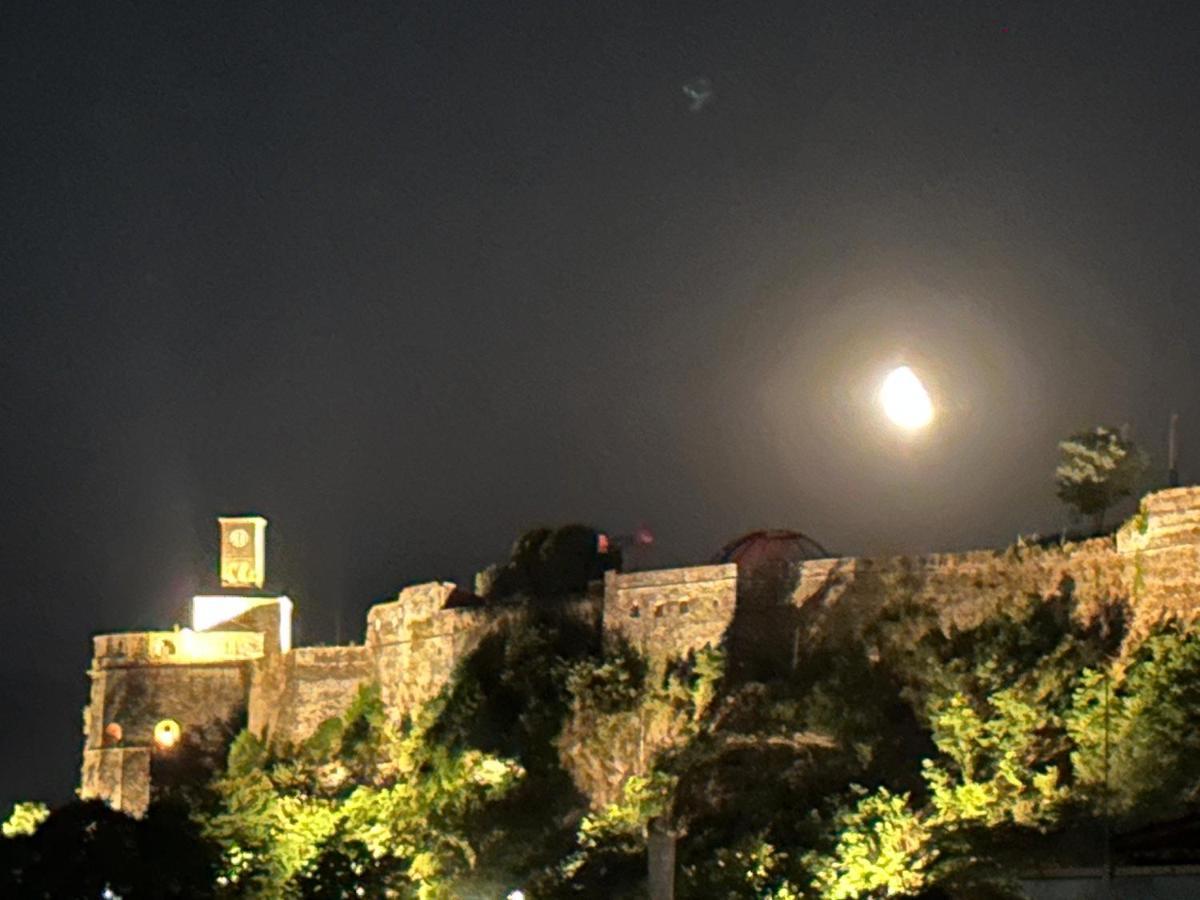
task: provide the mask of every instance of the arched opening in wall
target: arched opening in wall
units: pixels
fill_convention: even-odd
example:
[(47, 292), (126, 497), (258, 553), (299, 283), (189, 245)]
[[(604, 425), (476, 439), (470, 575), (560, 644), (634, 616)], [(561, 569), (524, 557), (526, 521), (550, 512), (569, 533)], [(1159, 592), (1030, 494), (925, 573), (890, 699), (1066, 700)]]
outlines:
[(123, 738), (123, 730), (120, 724), (115, 722), (111, 722), (105, 726), (103, 734), (103, 746), (112, 746), (119, 745)]

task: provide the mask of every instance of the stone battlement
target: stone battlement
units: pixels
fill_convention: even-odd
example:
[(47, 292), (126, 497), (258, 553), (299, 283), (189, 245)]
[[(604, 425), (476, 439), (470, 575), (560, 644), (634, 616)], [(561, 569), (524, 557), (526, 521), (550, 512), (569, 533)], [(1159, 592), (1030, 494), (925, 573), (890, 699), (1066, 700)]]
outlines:
[(475, 629), (490, 616), (495, 614), (495, 608), (484, 608), (482, 599), (448, 582), (433, 582), (407, 587), (401, 590), (396, 600), (375, 605), (368, 611), (367, 620), (366, 643), (374, 647), (424, 640), (437, 637), (449, 637)]
[(632, 573), (606, 572), (603, 608), (604, 633), (622, 637), (647, 656), (683, 655), (706, 646), (718, 646), (733, 614), (737, 599), (737, 567), (733, 564), (718, 565)]
[(153, 665), (193, 665), (259, 659), (264, 653), (264, 637), (262, 633), (239, 631), (218, 631), (198, 632), (187, 628), (173, 631), (149, 631), (100, 635), (93, 638), (93, 667), (98, 668)]
[(1139, 513), (1123, 525), (1117, 534), (1117, 549), (1123, 553), (1151, 552), (1184, 546), (1200, 547), (1200, 487), (1185, 487), (1164, 490), (1145, 496), (1140, 504)]

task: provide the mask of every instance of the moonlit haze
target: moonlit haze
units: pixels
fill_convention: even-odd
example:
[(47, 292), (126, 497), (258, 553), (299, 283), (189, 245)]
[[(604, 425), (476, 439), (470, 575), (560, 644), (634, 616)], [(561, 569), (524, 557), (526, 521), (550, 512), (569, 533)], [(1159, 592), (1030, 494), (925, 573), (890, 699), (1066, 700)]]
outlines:
[(932, 402), (922, 382), (909, 366), (901, 366), (892, 370), (885, 378), (879, 393), (880, 402), (887, 416), (897, 425), (907, 431), (915, 431), (925, 427), (932, 421), (934, 413)]

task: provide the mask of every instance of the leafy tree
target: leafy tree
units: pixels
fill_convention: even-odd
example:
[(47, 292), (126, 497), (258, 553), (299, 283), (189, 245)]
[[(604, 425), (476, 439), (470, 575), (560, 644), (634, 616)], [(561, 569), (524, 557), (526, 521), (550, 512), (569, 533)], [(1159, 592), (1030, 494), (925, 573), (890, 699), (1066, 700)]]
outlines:
[(1097, 531), (1102, 529), (1105, 512), (1119, 500), (1130, 495), (1136, 488), (1148, 465), (1147, 457), (1130, 439), (1117, 430), (1098, 426), (1094, 430), (1075, 433), (1059, 444), (1061, 458), (1055, 472), (1058, 498), (1084, 516), (1090, 516)]
[(1103, 666), (1087, 669), (1081, 674), (1067, 722), (1073, 746), (1071, 757), (1079, 799), (1089, 801), (1098, 812), (1136, 821), (1183, 813), (1200, 798), (1200, 736), (1194, 727), (1200, 704), (1200, 635), (1170, 627), (1149, 637), (1129, 659), (1116, 659)]
[(861, 798), (853, 807), (841, 809), (832, 822), (838, 839), (830, 854), (810, 854), (805, 861), (812, 874), (812, 883), (822, 897), (832, 900), (850, 900), (867, 895), (906, 896), (916, 894), (931, 883), (930, 871), (939, 855), (928, 816), (913, 812), (908, 794), (894, 795), (884, 788), (869, 794), (860, 789)]
[(35, 802), (19, 802), (14, 805), (13, 811), (0, 828), (4, 837), (9, 838), (32, 835), (46, 818), (51, 814), (45, 803)]
[(890, 772), (874, 790), (856, 788), (840, 800), (818, 847), (803, 856), (813, 888), (820, 896), (851, 898), (875, 893), (914, 894), (949, 885), (969, 896), (1006, 895), (1002, 861), (1028, 864), (1036, 837), (1068, 826), (1075, 814), (1093, 815), (1072, 791), (1070, 723), (1090, 666), (1103, 665), (1124, 636), (1119, 614), (1085, 624), (1076, 620), (1069, 593), (1054, 599), (1019, 598), (971, 628), (930, 632), (911, 645), (883, 643), (880, 664), (891, 667), (918, 719), (930, 730), (931, 752), (913, 763), (921, 782), (904, 791), (894, 788), (900, 773)]
[(339, 890), (428, 898), (449, 897), (452, 879), (476, 866), (477, 850), (468, 837), (470, 820), (485, 804), (507, 793), (523, 774), (516, 763), (475, 750), (453, 751), (427, 739), (437, 715), (437, 704), (429, 704), (404, 727), (393, 726), (384, 713), (377, 686), (363, 689), (344, 718), (322, 727), (300, 747), (266, 748), (252, 736), (241, 736), (231, 749), (228, 770), (215, 784), (221, 806), (204, 821), (206, 833), (222, 848), (225, 870), (218, 883), (231, 891), (257, 897), (304, 896), (343, 896)]
[[(529, 887), (529, 875), (554, 866), (571, 848), (578, 816), (587, 803), (561, 764), (557, 743), (570, 709), (569, 672), (584, 660), (592, 660), (598, 649), (594, 631), (571, 616), (535, 606), (526, 608), (487, 637), (460, 665), (440, 704), (436, 722), (426, 738), (452, 751), (475, 750), (516, 761), (526, 773), (511, 790), (472, 815), (469, 836), (479, 855), (468, 882), (458, 878), (457, 887), (465, 895), (494, 896), (507, 894), (514, 884)], [(510, 886), (504, 890), (481, 887), (486, 883)]]

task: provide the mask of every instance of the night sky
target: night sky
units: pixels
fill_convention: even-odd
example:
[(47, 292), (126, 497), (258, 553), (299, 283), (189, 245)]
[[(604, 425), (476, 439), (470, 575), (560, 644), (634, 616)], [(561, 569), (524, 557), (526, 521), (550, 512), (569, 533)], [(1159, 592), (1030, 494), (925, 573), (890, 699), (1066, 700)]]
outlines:
[[(468, 579), (530, 525), (583, 521), (619, 533), (648, 524), (658, 540), (639, 565), (703, 562), (727, 540), (753, 527), (797, 527), (844, 555), (1001, 546), (1020, 532), (1055, 531), (1067, 522), (1051, 483), (1058, 438), (1097, 423), (1129, 423), (1163, 479), (1167, 417), (1180, 411), (1184, 482), (1200, 474), (1200, 290), (1198, 16), (1189, 4), (1077, 2), (529, 2), (269, 3), (59, 2), (0, 4), (0, 479), (0, 723), (0, 799), (66, 800), (77, 782), (91, 634), (185, 622), (190, 594), (215, 587), (217, 514), (253, 511), (268, 516), (268, 573), (296, 599), (302, 641), (361, 640), (365, 608), (410, 582)], [(883, 423), (870, 395), (889, 365), (910, 363), (933, 388), (940, 418), (928, 434), (906, 441)], [(703, 77), (713, 93), (697, 104), (683, 90)]]

